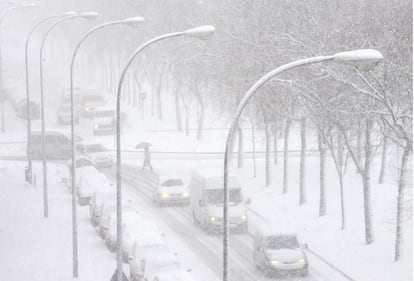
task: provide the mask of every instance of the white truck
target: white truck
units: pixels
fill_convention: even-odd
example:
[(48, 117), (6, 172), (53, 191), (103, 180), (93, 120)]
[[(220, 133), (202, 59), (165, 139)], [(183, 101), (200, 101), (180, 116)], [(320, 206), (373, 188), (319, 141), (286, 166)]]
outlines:
[[(209, 233), (216, 232), (222, 232), (223, 224), (223, 203), (224, 199), (223, 186), (223, 170), (193, 170), (192, 173), (190, 188), (190, 201), (193, 218), (195, 223), (199, 225)], [(231, 229), (237, 229), (244, 232), (247, 231), (248, 221), (246, 204), (250, 204), (250, 198), (244, 199), (241, 187), (236, 177), (230, 176), (228, 181), (229, 193), (229, 225)]]
[(116, 113), (114, 108), (104, 107), (97, 107), (91, 113), (93, 121), (93, 135), (110, 134), (114, 134), (116, 129), (116, 122), (115, 124), (116, 117)]

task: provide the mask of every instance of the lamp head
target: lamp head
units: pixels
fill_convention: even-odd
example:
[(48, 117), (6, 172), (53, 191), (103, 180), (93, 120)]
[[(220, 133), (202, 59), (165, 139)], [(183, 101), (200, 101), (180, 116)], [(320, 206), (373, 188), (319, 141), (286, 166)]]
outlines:
[(80, 13), (79, 16), (80, 17), (90, 20), (93, 20), (97, 18), (99, 14), (97, 12), (91, 11), (92, 12), (88, 12)]
[(202, 25), (204, 26), (199, 26), (188, 30), (183, 33), (186, 35), (192, 37), (198, 38), (204, 40), (209, 38), (213, 35), (215, 31), (215, 27), (211, 25)]
[(342, 62), (354, 64), (357, 68), (361, 70), (368, 71), (376, 67), (381, 60), (383, 59), (383, 55), (379, 51), (371, 49), (361, 49), (357, 50), (350, 51), (337, 53), (333, 55), (334, 61), (338, 62)]
[(137, 17), (132, 17), (121, 20), (121, 23), (128, 25), (134, 26), (135, 25), (140, 24), (144, 22), (144, 18), (143, 17), (135, 16)]

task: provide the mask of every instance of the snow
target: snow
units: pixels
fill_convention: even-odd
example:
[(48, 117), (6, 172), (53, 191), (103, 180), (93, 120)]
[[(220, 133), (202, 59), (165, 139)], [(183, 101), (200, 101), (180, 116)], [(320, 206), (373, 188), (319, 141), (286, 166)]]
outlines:
[[(0, 220), (2, 224), (0, 234), (1, 238), (0, 247), (1, 251), (0, 264), (0, 280), (18, 281), (23, 280), (43, 281), (68, 280), (73, 280), (72, 273), (72, 249), (71, 206), (70, 195), (64, 185), (59, 182), (59, 176), (55, 173), (49, 173), (49, 218), (43, 218), (43, 194), (40, 179), (36, 187), (24, 183), (23, 172), (24, 163), (0, 161), (0, 180), (2, 184), (2, 192), (0, 198), (2, 209), (0, 213)], [(115, 260), (99, 239), (88, 221), (87, 209), (78, 208), (79, 254), (79, 281), (102, 280), (110, 280), (115, 268)], [(36, 174), (41, 175), (39, 167), (35, 165)]]

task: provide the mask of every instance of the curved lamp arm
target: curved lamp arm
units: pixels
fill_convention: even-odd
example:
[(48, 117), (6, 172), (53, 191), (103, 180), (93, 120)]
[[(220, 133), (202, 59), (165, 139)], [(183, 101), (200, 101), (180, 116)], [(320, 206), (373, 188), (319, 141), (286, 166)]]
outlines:
[(258, 89), (259, 89), (269, 80), (283, 72), (301, 66), (326, 61), (332, 61), (344, 63), (350, 62), (369, 67), (368, 69), (376, 65), (381, 61), (383, 57), (381, 53), (375, 50), (365, 49), (338, 53), (328, 56), (320, 56), (302, 59), (283, 65), (269, 72), (256, 82), (247, 92), (240, 102), (234, 115), (227, 137), (224, 158), (224, 192), (223, 223), (223, 281), (228, 281), (228, 242), (229, 232), (228, 209), (229, 191), (228, 187), (229, 163), (229, 158), (232, 151), (232, 143), (237, 127), (241, 115), (248, 102)]

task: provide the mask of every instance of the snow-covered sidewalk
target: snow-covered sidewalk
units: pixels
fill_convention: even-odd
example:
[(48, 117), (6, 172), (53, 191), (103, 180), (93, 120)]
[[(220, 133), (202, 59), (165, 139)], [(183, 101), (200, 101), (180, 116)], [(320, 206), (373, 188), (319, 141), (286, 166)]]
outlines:
[[(53, 198), (49, 203), (49, 218), (43, 218), (43, 192), (40, 179), (35, 187), (24, 182), (24, 163), (0, 161), (0, 177), (1, 187), (0, 204), (1, 208), (0, 217), (0, 280), (17, 281), (25, 280), (36, 281), (54, 281), (75, 280), (72, 276), (72, 239), (71, 216), (71, 203), (70, 194), (65, 186), (59, 182), (60, 180), (55, 168), (49, 167), (49, 198)], [(78, 208), (79, 254), (79, 281), (102, 280), (110, 280), (116, 266), (116, 261), (97, 234), (89, 222), (87, 208)], [(40, 167), (35, 164), (36, 175), (41, 179)]]

